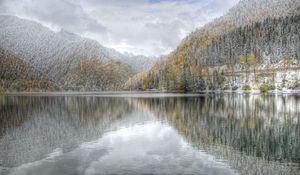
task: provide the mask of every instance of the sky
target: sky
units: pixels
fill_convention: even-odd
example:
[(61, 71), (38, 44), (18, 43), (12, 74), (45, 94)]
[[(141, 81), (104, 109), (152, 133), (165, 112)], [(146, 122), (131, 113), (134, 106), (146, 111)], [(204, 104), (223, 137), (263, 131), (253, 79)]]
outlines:
[(122, 53), (128, 52), (136, 55), (157, 56), (167, 54), (176, 48), (177, 45), (191, 32), (225, 13), (239, 1), (237, 0), (0, 0), (0, 14), (12, 15), (39, 22), (57, 32), (63, 29), (81, 36), (96, 40), (104, 46), (113, 48)]

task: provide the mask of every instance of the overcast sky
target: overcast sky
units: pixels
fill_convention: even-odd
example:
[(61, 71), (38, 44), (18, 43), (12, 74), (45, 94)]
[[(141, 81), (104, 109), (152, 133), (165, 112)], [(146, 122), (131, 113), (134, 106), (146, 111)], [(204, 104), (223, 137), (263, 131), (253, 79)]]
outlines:
[(239, 0), (0, 0), (0, 13), (3, 14), (15, 15), (24, 18), (30, 19), (39, 22), (55, 31), (59, 31), (61, 28), (79, 35), (97, 40), (102, 45), (113, 48), (121, 52), (128, 52), (136, 54), (151, 55), (157, 56), (162, 54), (166, 54), (175, 49), (182, 39), (195, 29), (203, 25), (227, 12), (229, 8), (236, 4)]

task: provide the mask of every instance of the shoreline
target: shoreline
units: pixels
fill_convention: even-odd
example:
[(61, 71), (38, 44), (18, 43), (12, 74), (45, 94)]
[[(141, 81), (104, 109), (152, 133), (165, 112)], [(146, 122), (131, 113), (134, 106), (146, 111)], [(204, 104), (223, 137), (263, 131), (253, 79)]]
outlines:
[(300, 90), (270, 90), (269, 92), (265, 93), (261, 93), (260, 90), (248, 90), (250, 91), (242, 90), (207, 90), (205, 91), (184, 92), (182, 91), (60, 91), (50, 92), (52, 91), (46, 92), (8, 92), (0, 93), (0, 96), (105, 96), (109, 97), (112, 96), (129, 97), (153, 95), (165, 97), (170, 96), (201, 96), (211, 94), (239, 94), (260, 95), (300, 95)]

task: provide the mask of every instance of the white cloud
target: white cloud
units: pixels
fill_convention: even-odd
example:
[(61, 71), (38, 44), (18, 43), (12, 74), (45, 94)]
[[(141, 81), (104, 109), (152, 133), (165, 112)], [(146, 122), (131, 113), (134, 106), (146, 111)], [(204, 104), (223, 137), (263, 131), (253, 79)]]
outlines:
[(70, 31), (89, 38), (95, 39), (105, 46), (114, 48), (122, 52), (131, 52), (135, 54), (154, 55), (166, 54), (175, 48), (186, 35), (201, 26), (224, 13), (239, 0), (167, 0), (95, 0), (2, 0), (0, 3), (0, 10), (4, 13), (32, 19), (50, 27), (55, 29), (64, 28)]

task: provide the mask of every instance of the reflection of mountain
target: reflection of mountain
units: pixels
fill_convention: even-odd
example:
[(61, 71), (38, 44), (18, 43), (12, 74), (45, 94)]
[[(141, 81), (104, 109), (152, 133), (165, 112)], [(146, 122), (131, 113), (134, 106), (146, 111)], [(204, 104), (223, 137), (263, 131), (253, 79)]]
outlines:
[(89, 141), (99, 137), (103, 134), (105, 130), (116, 128), (119, 121), (124, 121), (128, 114), (134, 112), (132, 107), (124, 98), (108, 98), (86, 97), (1, 97), (0, 102), (0, 112), (1, 116), (0, 121), (1, 134), (0, 135), (0, 160), (2, 166), (9, 167), (19, 165), (27, 162), (31, 162), (42, 158), (57, 148), (63, 148), (63, 152), (71, 150), (79, 144), (85, 141)]
[[(76, 96), (18, 97), (0, 96), (0, 158), (1, 166), (10, 167), (45, 158), (57, 148), (62, 148), (63, 154), (68, 153), (77, 148), (79, 144), (86, 142), (93, 142), (101, 137), (108, 130), (114, 130), (122, 126), (126, 127), (137, 123), (141, 124), (139, 129), (145, 129), (142, 124), (153, 116), (146, 111), (152, 112), (157, 119), (165, 121), (174, 128), (194, 147), (223, 161), (242, 174), (297, 174), (291, 165), (299, 166), (300, 160), (300, 124), (299, 120), (300, 114), (300, 98), (296, 96), (269, 96), (233, 94), (223, 94), (225, 95), (180, 97), (173, 96), (152, 98), (151, 96), (140, 98)], [(154, 131), (155, 138), (158, 131)], [(116, 139), (116, 144), (120, 140)]]
[(190, 144), (215, 156), (228, 161), (231, 166), (242, 173), (251, 174), (255, 174), (255, 170), (262, 168), (261, 172), (277, 172), (282, 173), (287, 172), (293, 175), (294, 171), (283, 166), (277, 162), (295, 163), (299, 165), (300, 161), (300, 124), (299, 120), (300, 114), (300, 98), (296, 96), (258, 96), (236, 95), (232, 94), (230, 95), (223, 95), (181, 98), (170, 98), (140, 99), (136, 100), (136, 104), (140, 106), (148, 109), (161, 119), (165, 120), (182, 134)]

